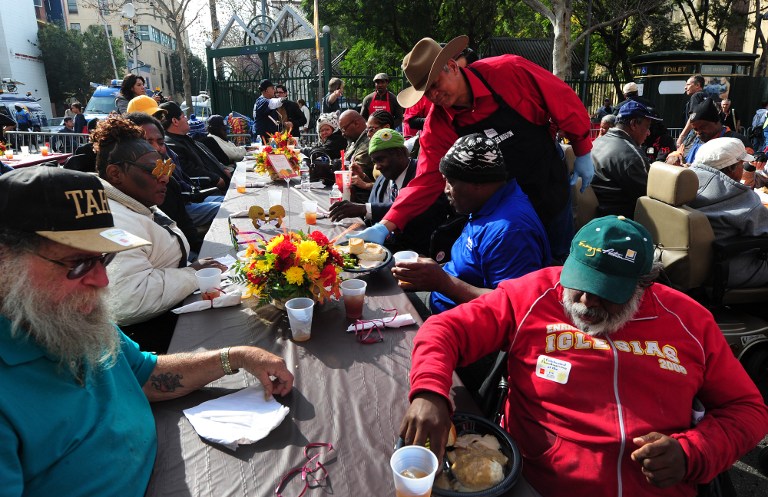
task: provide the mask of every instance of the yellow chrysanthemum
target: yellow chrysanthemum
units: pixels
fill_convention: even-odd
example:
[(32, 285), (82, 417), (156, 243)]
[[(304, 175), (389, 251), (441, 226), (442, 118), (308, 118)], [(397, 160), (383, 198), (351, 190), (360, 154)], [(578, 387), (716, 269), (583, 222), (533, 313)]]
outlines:
[(261, 273), (266, 273), (270, 270), (271, 270), (273, 265), (271, 260), (267, 259), (263, 259), (256, 262), (255, 267), (256, 271), (260, 272)]
[(289, 284), (294, 284), (298, 285), (302, 283), (304, 279), (304, 269), (295, 266), (288, 269), (284, 272), (286, 279)]
[(317, 262), (320, 257), (321, 253), (321, 249), (319, 245), (314, 241), (310, 240), (305, 240), (297, 243), (297, 250), (296, 254), (297, 258), (303, 262)]
[(284, 240), (284, 236), (282, 235), (277, 235), (271, 240), (269, 242), (266, 246), (266, 251), (268, 252), (272, 252), (273, 248)]

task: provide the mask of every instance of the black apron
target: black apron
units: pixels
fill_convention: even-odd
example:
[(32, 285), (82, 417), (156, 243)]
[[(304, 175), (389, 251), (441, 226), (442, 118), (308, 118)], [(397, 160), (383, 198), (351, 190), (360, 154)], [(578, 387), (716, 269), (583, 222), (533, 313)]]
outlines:
[(524, 118), (507, 104), (493, 89), (476, 69), (469, 67), (468, 70), (475, 74), (492, 95), (499, 108), (480, 122), (465, 126), (452, 125), (459, 136), (479, 133), (494, 140), (500, 148), (506, 164), (508, 177), (516, 179), (521, 188), (527, 195), (542, 222), (545, 226), (565, 207), (569, 197), (569, 185), (567, 167), (558, 149), (559, 145), (553, 139), (547, 126), (536, 125)]

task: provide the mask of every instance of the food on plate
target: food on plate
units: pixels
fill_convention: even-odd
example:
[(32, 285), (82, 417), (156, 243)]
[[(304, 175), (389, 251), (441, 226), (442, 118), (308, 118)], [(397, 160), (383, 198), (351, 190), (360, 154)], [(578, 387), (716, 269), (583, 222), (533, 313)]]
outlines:
[(348, 244), (340, 245), (335, 247), (344, 259), (344, 267), (347, 269), (369, 269), (374, 268), (380, 265), (381, 261), (385, 260), (387, 253), (386, 249), (381, 245), (374, 243), (365, 243), (362, 239), (356, 238), (350, 238)]
[[(365, 243), (363, 252), (357, 253), (359, 260), (368, 261), (381, 261), (385, 259), (386, 253), (384, 249), (381, 245), (374, 243)], [(350, 253), (355, 253), (350, 250)]]
[(350, 254), (355, 255), (362, 254), (365, 250), (364, 244), (364, 240), (360, 238), (350, 238), (348, 245)]
[(501, 451), (501, 447), (497, 438), (492, 435), (465, 434), (454, 438), (453, 450), (446, 451), (446, 456), (451, 464), (451, 471), (456, 481), (451, 481), (444, 472), (434, 483), (438, 488), (460, 492), (474, 492), (490, 488), (502, 481), (505, 476), (504, 469), (509, 459)]

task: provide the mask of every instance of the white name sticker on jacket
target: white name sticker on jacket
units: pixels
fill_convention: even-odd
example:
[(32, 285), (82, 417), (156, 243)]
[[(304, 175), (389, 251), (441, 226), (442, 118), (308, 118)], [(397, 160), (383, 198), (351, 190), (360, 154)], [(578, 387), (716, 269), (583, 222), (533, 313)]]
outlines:
[(571, 363), (561, 360), (549, 357), (541, 354), (538, 358), (536, 368), (536, 376), (562, 384), (566, 384), (568, 379), (571, 368)]

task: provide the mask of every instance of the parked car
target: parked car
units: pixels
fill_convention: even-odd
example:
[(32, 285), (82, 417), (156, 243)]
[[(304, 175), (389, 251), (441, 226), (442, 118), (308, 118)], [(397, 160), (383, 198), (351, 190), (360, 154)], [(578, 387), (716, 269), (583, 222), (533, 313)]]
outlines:
[(115, 100), (120, 90), (122, 81), (117, 79), (112, 79), (108, 85), (101, 85), (97, 86), (92, 96), (89, 100), (84, 110), (84, 116), (87, 121), (93, 118), (105, 119), (112, 112), (117, 110)]

